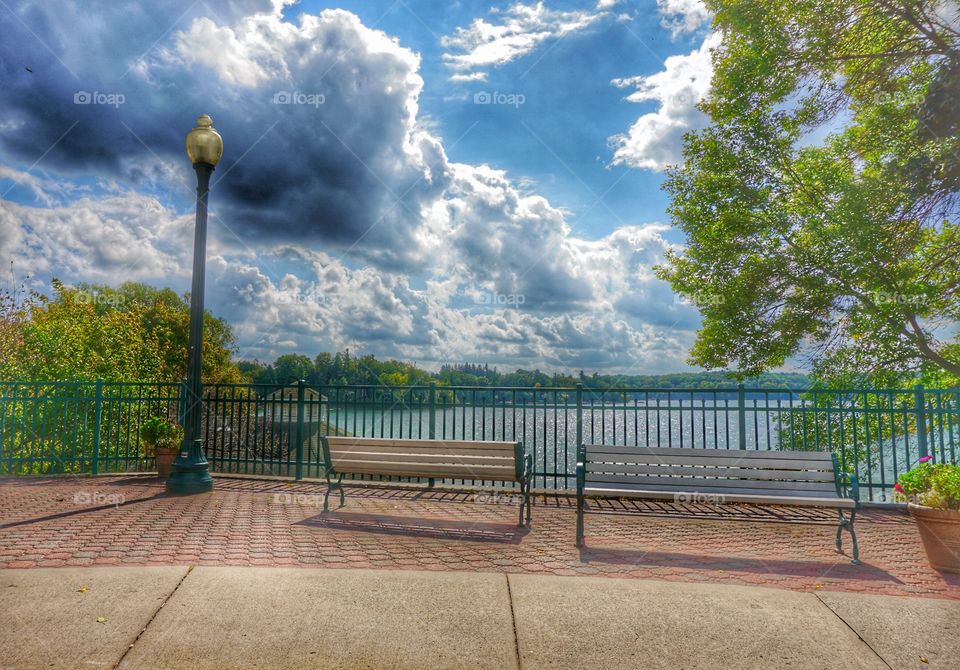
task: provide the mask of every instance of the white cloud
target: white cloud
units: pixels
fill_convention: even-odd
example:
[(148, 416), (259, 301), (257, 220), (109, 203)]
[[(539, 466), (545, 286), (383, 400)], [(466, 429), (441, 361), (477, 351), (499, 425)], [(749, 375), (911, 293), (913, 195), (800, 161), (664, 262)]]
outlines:
[(162, 278), (173, 281), (188, 274), (191, 260), (186, 250), (192, 249), (192, 217), (175, 215), (153, 197), (132, 193), (120, 196), (83, 197), (64, 206), (31, 207), (7, 201), (0, 203), (0, 239), (10, 237), (18, 242), (6, 250), (17, 267), (33, 276), (62, 278), (66, 281), (117, 283), (128, 280), (157, 280)]
[[(149, 109), (182, 116), (182, 101), (162, 98), (165, 86), (179, 92), (202, 80), (210, 97), (224, 102), (225, 139), (248, 151), (244, 160), (217, 172), (208, 251), (207, 307), (234, 325), (242, 356), (267, 359), (293, 351), (310, 354), (346, 348), (434, 365), (471, 359), (507, 366), (665, 371), (680, 368), (693, 334), (696, 310), (674, 304), (671, 291), (650, 272), (671, 246), (659, 224), (624, 226), (595, 241), (574, 237), (564, 212), (502, 171), (490, 167), (448, 162), (441, 140), (418, 120), (419, 57), (383, 33), (368, 29), (351, 13), (329, 9), (293, 25), (268, 12), (223, 23), (199, 16), (171, 35), (172, 46), (136, 73), (157, 99)], [(193, 216), (153, 197), (116, 187), (67, 201), (65, 192), (51, 201), (51, 181), (29, 179), (9, 171), (4, 175), (33, 190), (39, 206), (0, 202), (0, 250), (43, 281), (56, 275), (68, 283), (142, 281), (188, 290)], [(235, 189), (233, 214), (248, 206), (259, 226), (237, 230), (239, 240), (225, 229), (216, 208), (227, 208), (229, 188)], [(322, 115), (309, 106), (271, 104), (277, 88), (326, 94)], [(527, 9), (558, 32), (580, 24), (580, 19), (536, 6)], [(139, 185), (176, 181), (175, 171), (151, 156), (157, 166)], [(214, 58), (175, 47), (198, 39), (225, 53)], [(315, 248), (307, 238), (320, 225), (342, 235)], [(292, 180), (291, 190), (272, 192), (269, 187)], [(257, 145), (257, 136), (275, 123), (274, 131)], [(650, 86), (657, 90), (670, 83), (654, 77)], [(518, 4), (503, 25), (523, 14)], [(167, 132), (171, 124), (161, 117), (156, 124)], [(641, 97), (647, 85), (635, 79)]]
[(472, 81), (485, 79), (486, 74), (483, 68), (502, 66), (531, 52), (547, 40), (559, 38), (582, 30), (609, 15), (606, 10), (616, 5), (619, 0), (600, 0), (594, 11), (564, 11), (548, 9), (543, 2), (528, 5), (516, 3), (503, 12), (496, 15), (498, 20), (491, 22), (478, 17), (467, 27), (458, 27), (452, 36), (441, 37), (441, 45), (448, 50), (442, 58), (454, 72), (450, 79), (454, 81)]
[(613, 163), (643, 169), (659, 171), (682, 160), (682, 138), (687, 131), (706, 127), (707, 117), (695, 107), (699, 101), (708, 94), (713, 70), (710, 51), (720, 44), (719, 34), (713, 33), (706, 37), (701, 47), (687, 55), (672, 56), (666, 59), (663, 70), (655, 74), (613, 80), (613, 85), (622, 88), (636, 88), (626, 99), (634, 103), (657, 102), (658, 109), (640, 117), (627, 132), (609, 138), (614, 152)]
[(661, 17), (661, 25), (666, 29), (670, 30), (674, 38), (682, 34), (694, 32), (699, 29), (712, 18), (712, 15), (701, 0), (657, 0), (657, 7)]

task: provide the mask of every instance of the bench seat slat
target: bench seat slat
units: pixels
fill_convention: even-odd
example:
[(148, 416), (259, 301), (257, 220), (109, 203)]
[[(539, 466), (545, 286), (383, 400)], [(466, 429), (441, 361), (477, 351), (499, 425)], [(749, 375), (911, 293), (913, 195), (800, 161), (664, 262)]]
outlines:
[(711, 459), (698, 456), (682, 455), (645, 456), (633, 457), (627, 454), (621, 454), (613, 455), (607, 454), (587, 453), (587, 463), (627, 463), (641, 466), (648, 465), (676, 465), (749, 468), (809, 471), (823, 471), (828, 472), (832, 475), (833, 468), (832, 461), (818, 462), (783, 458), (767, 459), (762, 462), (747, 459), (741, 460), (727, 458), (719, 459)]
[[(852, 509), (857, 505), (852, 499), (833, 497), (750, 494), (739, 493), (733, 494), (727, 490), (716, 493), (723, 496), (724, 502), (729, 503), (743, 502), (744, 503), (823, 507)], [(641, 498), (671, 500), (675, 499), (677, 493), (691, 495), (690, 491), (638, 489), (600, 488), (595, 486), (584, 489), (584, 494), (588, 496)], [(698, 493), (711, 494), (709, 490), (701, 489)]]
[[(684, 486), (679, 487), (673, 484), (627, 483), (601, 483), (591, 483), (587, 488), (599, 488), (607, 490), (619, 490), (628, 491), (637, 490), (664, 491), (688, 494), (695, 492), (715, 494), (761, 495), (770, 495), (769, 490), (758, 488), (742, 488), (735, 491), (728, 487), (718, 486), (713, 486), (707, 483), (701, 486), (688, 487)], [(784, 497), (837, 498), (836, 492), (803, 491), (794, 490), (781, 490), (772, 495)]]
[(774, 470), (766, 468), (747, 467), (750, 463), (744, 464), (744, 467), (735, 467), (730, 464), (724, 465), (708, 463), (701, 465), (675, 465), (671, 463), (623, 463), (587, 461), (587, 472), (613, 472), (626, 465), (635, 468), (636, 474), (690, 475), (692, 477), (700, 476), (741, 478), (746, 479), (782, 479), (817, 482), (834, 482), (833, 470)]
[(801, 482), (772, 480), (728, 479), (681, 477), (664, 477), (605, 474), (587, 474), (586, 479), (586, 485), (600, 484), (612, 486), (623, 484), (636, 484), (665, 485), (674, 486), (681, 489), (696, 488), (706, 486), (721, 488), (728, 488), (732, 490), (747, 488), (771, 490), (771, 492), (781, 491), (828, 492), (835, 495), (836, 489), (835, 484), (831, 482)]
[(683, 448), (675, 447), (636, 447), (586, 444), (585, 446), (588, 456), (592, 453), (621, 454), (632, 454), (663, 457), (671, 455), (694, 456), (701, 456), (711, 458), (756, 459), (761, 460), (769, 458), (786, 458), (794, 460), (807, 460), (831, 462), (831, 452), (809, 451), (778, 450), (764, 451), (758, 450)]

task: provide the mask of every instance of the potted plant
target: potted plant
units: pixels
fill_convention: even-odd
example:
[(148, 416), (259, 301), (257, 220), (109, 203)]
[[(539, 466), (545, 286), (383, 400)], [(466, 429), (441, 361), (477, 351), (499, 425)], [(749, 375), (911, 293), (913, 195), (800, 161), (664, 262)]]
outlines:
[(915, 467), (899, 477), (895, 489), (899, 499), (907, 499), (909, 511), (916, 521), (930, 565), (936, 570), (953, 573), (960, 573), (960, 464), (938, 464), (931, 455), (921, 459)]
[(146, 420), (141, 427), (140, 434), (144, 450), (144, 454), (148, 459), (151, 455), (155, 457), (158, 476), (165, 480), (170, 474), (172, 463), (178, 454), (183, 436), (183, 431), (180, 426), (160, 416), (154, 416)]

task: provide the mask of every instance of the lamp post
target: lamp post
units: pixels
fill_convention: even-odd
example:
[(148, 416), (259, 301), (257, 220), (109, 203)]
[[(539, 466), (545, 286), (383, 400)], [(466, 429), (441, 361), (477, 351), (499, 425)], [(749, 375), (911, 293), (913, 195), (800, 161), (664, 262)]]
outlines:
[(184, 438), (177, 457), (172, 464), (171, 473), (166, 482), (166, 492), (173, 494), (190, 494), (210, 491), (214, 487), (208, 464), (203, 452), (200, 430), (202, 391), (201, 375), (204, 299), (207, 208), (210, 177), (222, 154), (222, 138), (212, 126), (212, 118), (205, 114), (198, 117), (196, 126), (188, 134), (186, 140), (186, 150), (196, 172), (198, 181), (192, 283), (190, 299), (190, 317), (188, 350), (187, 399), (184, 421)]

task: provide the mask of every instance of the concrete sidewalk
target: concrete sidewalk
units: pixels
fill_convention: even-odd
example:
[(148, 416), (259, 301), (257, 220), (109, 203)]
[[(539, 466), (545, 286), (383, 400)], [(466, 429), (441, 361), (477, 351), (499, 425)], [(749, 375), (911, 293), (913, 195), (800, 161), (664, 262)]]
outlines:
[(803, 593), (757, 587), (601, 578), (455, 572), (173, 566), (124, 568), (63, 568), (0, 571), (0, 668), (337, 668), (680, 668), (960, 668), (960, 601), (831, 593)]

